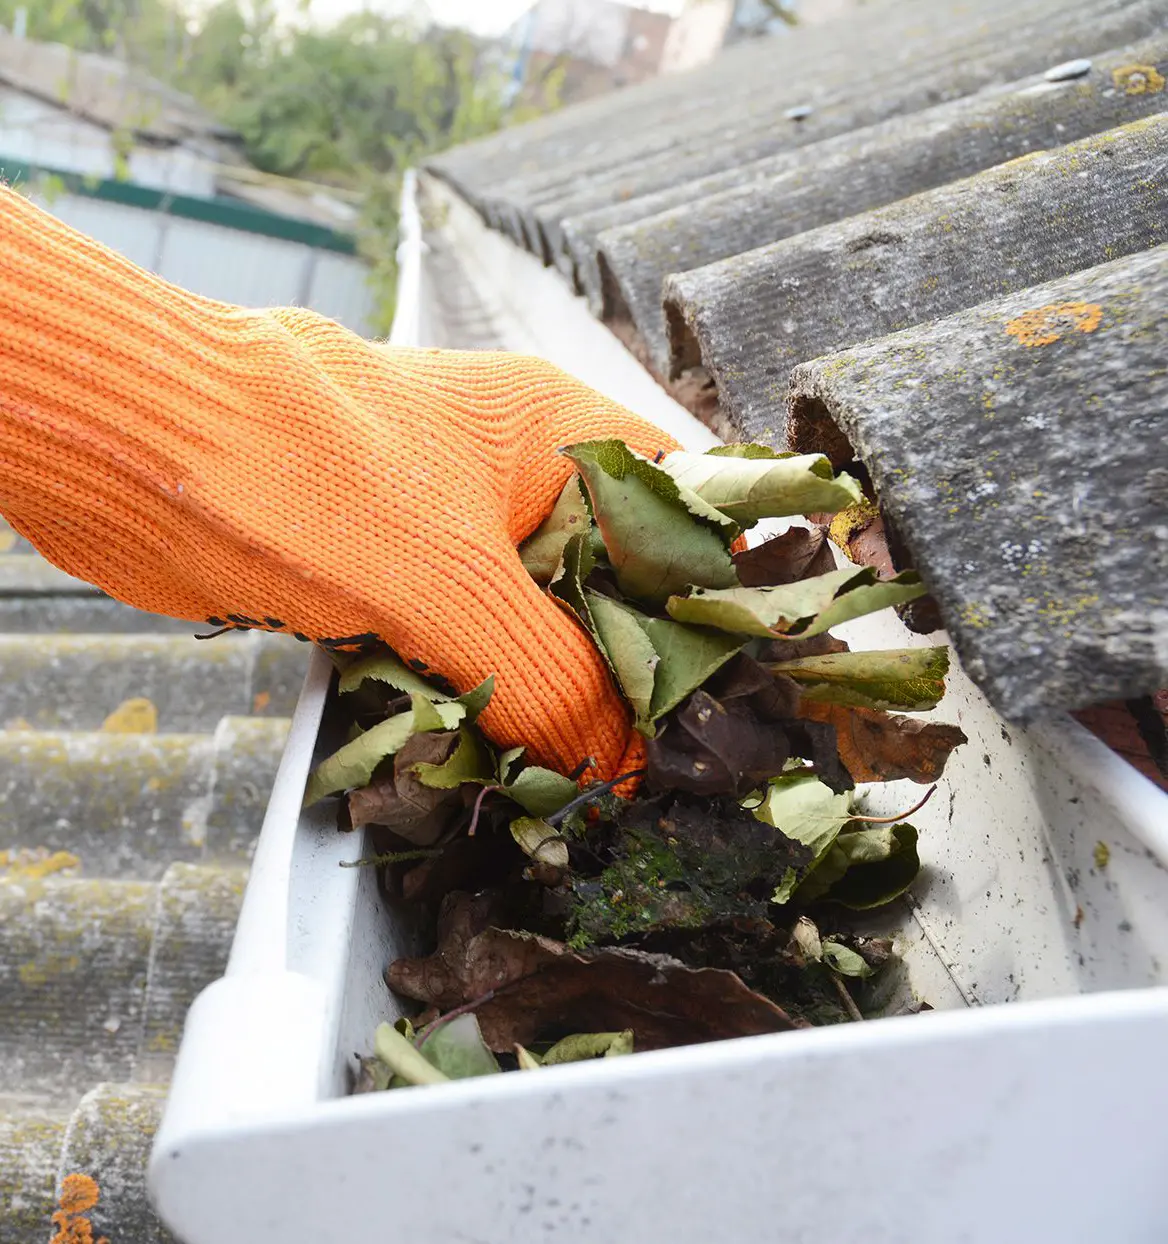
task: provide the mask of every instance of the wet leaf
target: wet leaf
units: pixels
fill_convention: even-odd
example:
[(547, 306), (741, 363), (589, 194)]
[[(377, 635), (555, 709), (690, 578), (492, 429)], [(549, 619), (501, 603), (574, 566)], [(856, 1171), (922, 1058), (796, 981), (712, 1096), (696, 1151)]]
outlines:
[(769, 667), (800, 683), (805, 699), (880, 710), (923, 711), (933, 709), (943, 697), (949, 664), (949, 649), (942, 647), (851, 652), (779, 662)]
[(920, 872), (916, 829), (907, 823), (891, 826), (868, 827), (840, 833), (820, 863), (814, 867), (798, 891), (800, 901), (814, 901), (821, 898), (857, 910), (865, 910), (885, 905), (903, 893), (913, 884)]
[(546, 584), (551, 581), (559, 566), (567, 541), (573, 536), (586, 531), (591, 522), (579, 477), (575, 476), (568, 481), (550, 515), (531, 537), (519, 549), (520, 559), (530, 575), (538, 582)]
[[(368, 785), (377, 766), (401, 749), (418, 730), (412, 709), (389, 719), (361, 734), (319, 765), (308, 782), (304, 803), (306, 807), (331, 794)], [(440, 729), (454, 729), (465, 717), (465, 708), (459, 703), (443, 703), (434, 706), (434, 714)]]
[(468, 781), (489, 782), (492, 778), (490, 753), (488, 748), (477, 733), (463, 726), (458, 733), (456, 745), (452, 748), (445, 760), (437, 761), (428, 760), (415, 762), (411, 771), (423, 786), (441, 790), (451, 790)]
[(576, 783), (561, 774), (536, 766), (529, 766), (521, 771), (517, 777), (504, 788), (506, 795), (526, 810), (532, 817), (543, 818), (559, 810), (579, 794)]
[(447, 1082), (448, 1077), (424, 1057), (411, 1042), (388, 1023), (381, 1023), (376, 1030), (374, 1046), (376, 1058), (394, 1073), (411, 1085), (437, 1084)]
[(649, 784), (657, 790), (677, 789), (705, 795), (728, 794), (740, 796), (781, 771), (791, 753), (786, 732), (780, 724), (760, 719), (746, 703), (723, 703), (701, 689), (692, 696), (646, 745)]
[(820, 703), (803, 698), (799, 710), (800, 717), (833, 725), (840, 758), (856, 783), (907, 779), (927, 786), (939, 780), (952, 749), (968, 741), (958, 726), (891, 714), (875, 710)]
[(157, 730), (158, 714), (154, 704), (149, 698), (139, 697), (126, 700), (122, 703), (106, 717), (100, 728), (102, 732), (128, 734), (154, 734)]
[(567, 844), (555, 829), (544, 820), (532, 817), (524, 817), (511, 821), (510, 832), (515, 841), (528, 857), (557, 869), (566, 870), (570, 864)]
[(666, 603), (667, 612), (677, 621), (715, 627), (732, 633), (778, 639), (786, 635), (811, 637), (852, 618), (923, 596), (925, 589), (915, 572), (906, 571), (891, 580), (877, 581), (875, 570), (851, 567), (774, 588), (731, 588), (719, 591), (695, 586), (688, 596), (672, 595)]
[[(438, 920), (438, 947), (432, 955), (416, 958), (401, 958), (390, 964), (385, 977), (391, 989), (407, 997), (446, 1009), (457, 1007), (530, 973), (565, 951), (561, 944), (539, 936), (491, 927), (492, 905), (488, 898), (456, 891), (444, 898)], [(510, 1045), (492, 1049), (510, 1049)]]
[(737, 533), (737, 526), (688, 490), (679, 487), (667, 473), (630, 450), (623, 442), (613, 440), (580, 443), (562, 451), (576, 463), (589, 494), (594, 517), (622, 593), (635, 599), (658, 602), (694, 583), (715, 587), (728, 587), (737, 581), (727, 544)]
[(822, 529), (793, 527), (789, 531), (767, 540), (759, 546), (734, 554), (733, 560), (742, 587), (777, 586), (829, 573), (837, 568), (831, 545)]
[(425, 1059), (451, 1080), (476, 1077), (500, 1072), (499, 1064), (483, 1039), (478, 1021), (474, 1014), (468, 1013), (442, 1024), (429, 1035), (423, 1034), (416, 1047)]
[(694, 929), (728, 924), (736, 920), (765, 918), (766, 906), (760, 895), (774, 885), (788, 867), (804, 870), (812, 853), (728, 799), (697, 799), (680, 794), (633, 801), (619, 812), (613, 862), (597, 877), (573, 879), (568, 925), (574, 949), (662, 929)]
[(671, 957), (623, 949), (609, 949), (582, 955), (562, 953), (534, 972), (500, 989), (476, 1011), (487, 1044), (495, 1051), (509, 1051), (517, 1044), (531, 1046), (547, 1031), (566, 1028), (582, 1032), (632, 1030), (637, 1049), (651, 1049), (793, 1029), (791, 1018), (770, 1000), (749, 989), (735, 973), (719, 969), (689, 968)]
[(872, 975), (872, 970), (862, 957), (855, 951), (837, 942), (828, 940), (823, 943), (823, 961), (841, 975), (857, 978), (865, 978)]
[(835, 475), (828, 459), (822, 454), (791, 455), (772, 451), (769, 457), (696, 454), (679, 451), (668, 454), (659, 465), (681, 486), (689, 489), (744, 528), (763, 518), (784, 517), (812, 512), (834, 512), (858, 503), (863, 496), (859, 483), (845, 474)]
[(559, 1041), (543, 1056), (542, 1065), (547, 1066), (588, 1060), (600, 1057), (616, 1057), (630, 1054), (634, 1052), (635, 1038), (632, 1028), (619, 1032), (580, 1034), (570, 1036)]
[(443, 732), (414, 734), (393, 757), (393, 771), (376, 779), (367, 786), (349, 794), (347, 801), (351, 823), (354, 829), (370, 824), (386, 826), (415, 846), (428, 847), (435, 844), (462, 809), (462, 803), (456, 787), (431, 786), (424, 783), (415, 770), (423, 765), (440, 772), (446, 768), (452, 753), (459, 747), (461, 735)]
[(586, 591), (585, 595), (598, 639), (616, 675), (620, 689), (634, 710), (636, 727), (646, 733), (652, 733), (652, 711), (656, 668), (659, 662), (658, 654), (639, 621), (636, 613), (625, 605), (593, 591)]

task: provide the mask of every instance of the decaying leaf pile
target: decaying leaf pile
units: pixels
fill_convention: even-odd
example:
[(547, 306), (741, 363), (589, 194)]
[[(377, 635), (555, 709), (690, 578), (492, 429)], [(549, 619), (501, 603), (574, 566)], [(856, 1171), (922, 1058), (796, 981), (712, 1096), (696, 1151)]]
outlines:
[(863, 817), (852, 804), (855, 784), (903, 779), (932, 784), (964, 736), (958, 728), (901, 715), (934, 709), (944, 694), (947, 648), (853, 652), (829, 630), (847, 620), (924, 595), (914, 572), (881, 579), (870, 569), (839, 567), (821, 528), (800, 525), (748, 551), (738, 538), (759, 519), (837, 512), (862, 503), (861, 486), (818, 455), (784, 455), (757, 445), (725, 446), (705, 454), (673, 453), (653, 463), (613, 439), (565, 448), (577, 469), (548, 520), (520, 551), (528, 571), (585, 628), (606, 660), (646, 740), (647, 764), (633, 798), (628, 783), (589, 784), (525, 763), (521, 747), (499, 753), (474, 725), (493, 692), (491, 681), (461, 696), (385, 651), (337, 660), (350, 740), (313, 772), (305, 802), (341, 794), (341, 828), (369, 827), (387, 899), (428, 913), (436, 935), (433, 954), (388, 964), (389, 988), (423, 1006), (416, 1019), (380, 1026), (358, 1088), (383, 1089), (861, 1017), (851, 987), (886, 964), (891, 945), (858, 932), (856, 914), (884, 906), (904, 892), (918, 874), (917, 830), (908, 822)]

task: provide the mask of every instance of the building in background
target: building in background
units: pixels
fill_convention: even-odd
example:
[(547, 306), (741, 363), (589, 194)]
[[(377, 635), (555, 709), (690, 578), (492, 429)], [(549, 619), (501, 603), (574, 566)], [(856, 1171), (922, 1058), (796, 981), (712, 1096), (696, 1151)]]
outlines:
[(250, 306), (295, 304), (312, 307), (358, 331), (368, 334), (372, 309), (366, 267), (357, 256), (353, 235), (357, 210), (334, 192), (264, 175), (243, 160), (236, 136), (188, 98), (112, 57), (78, 52), (58, 44), (40, 43), (0, 29), (0, 174), (62, 219), (165, 278), (205, 296)]
[(672, 21), (668, 15), (609, 0), (539, 0), (511, 26), (504, 41), (514, 66), (515, 89), (519, 95), (558, 72), (564, 75), (559, 92), (564, 103), (576, 102), (649, 79), (660, 72)]

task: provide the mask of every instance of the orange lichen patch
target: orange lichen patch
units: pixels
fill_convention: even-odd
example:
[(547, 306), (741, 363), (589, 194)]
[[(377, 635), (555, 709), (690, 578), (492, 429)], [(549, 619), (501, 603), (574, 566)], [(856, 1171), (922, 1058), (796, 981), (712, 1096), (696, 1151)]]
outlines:
[(1099, 327), (1103, 314), (1101, 305), (1082, 302), (1066, 302), (1046, 305), (1023, 313), (1005, 324), (1006, 332), (1016, 337), (1022, 345), (1029, 348), (1048, 345), (1058, 341), (1068, 332), (1092, 333)]
[(1117, 68), (1113, 72), (1113, 81), (1117, 89), (1130, 96), (1158, 93), (1164, 89), (1166, 82), (1165, 77), (1152, 65), (1134, 64)]
[(51, 1220), (57, 1230), (49, 1244), (109, 1244), (106, 1236), (94, 1241), (92, 1224), (86, 1216), (99, 1202), (100, 1190), (96, 1181), (87, 1175), (76, 1173), (66, 1176), (62, 1183), (58, 1199), (59, 1208), (53, 1214)]
[(269, 707), (271, 700), (271, 696), (269, 692), (265, 691), (261, 691), (254, 696), (253, 703), (253, 713), (257, 715), (262, 713)]

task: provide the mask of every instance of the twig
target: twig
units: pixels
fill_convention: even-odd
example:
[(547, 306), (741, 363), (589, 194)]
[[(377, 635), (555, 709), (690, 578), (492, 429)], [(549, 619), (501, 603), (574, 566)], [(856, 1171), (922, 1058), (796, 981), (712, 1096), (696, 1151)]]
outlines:
[(588, 756), (568, 775), (569, 779), (573, 781), (578, 781), (580, 777), (591, 768), (595, 768), (597, 763), (594, 757)]
[(851, 815), (848, 820), (874, 824), (890, 824), (898, 822), (920, 810), (931, 798), (937, 788), (934, 784), (919, 802), (905, 812), (890, 817), (874, 817), (862, 815)]
[(832, 979), (846, 1010), (853, 1021), (860, 1022), (864, 1020), (864, 1016), (859, 1009), (842, 978), (832, 971)]
[(480, 1006), (492, 1000), (496, 992), (492, 990), (485, 994), (455, 1008), (437, 1018), (419, 1032), (415, 1038), (415, 1048), (420, 1050), (421, 1046), (439, 1029), (462, 1015), (470, 1013)]
[(348, 868), (385, 865), (416, 860), (435, 858), (442, 853), (441, 848), (420, 849), (391, 852), (363, 858), (356, 861), (340, 861), (340, 867)]
[(556, 826), (567, 816), (578, 808), (607, 793), (631, 778), (643, 776), (647, 770), (641, 768), (621, 774), (607, 782), (593, 786), (552, 814), (544, 818), (547, 825)]
[(467, 831), (468, 837), (475, 835), (483, 801), (486, 795), (491, 792), (497, 792), (504, 789), (497, 785), (487, 785), (482, 788), (476, 798), (473, 809), (473, 814)]

